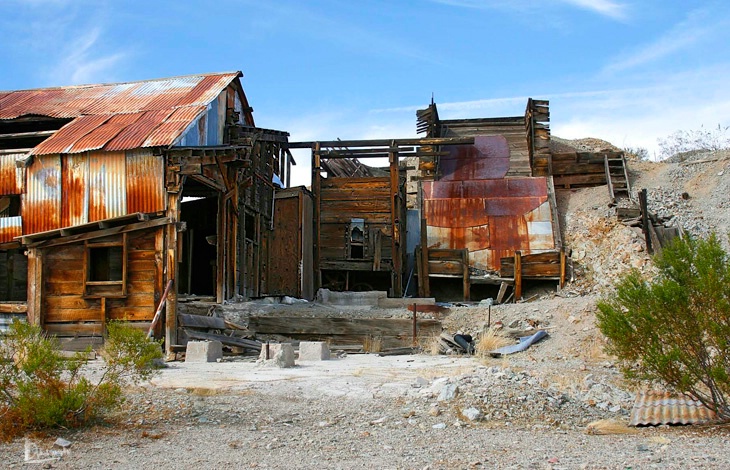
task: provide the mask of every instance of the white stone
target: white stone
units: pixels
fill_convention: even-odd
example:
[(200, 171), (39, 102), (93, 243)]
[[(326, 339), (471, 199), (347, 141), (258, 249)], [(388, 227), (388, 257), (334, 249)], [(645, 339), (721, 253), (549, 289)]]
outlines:
[[(281, 368), (289, 368), (295, 366), (295, 355), (293, 346), (289, 343), (276, 343), (274, 344), (262, 344), (262, 349), (260, 354), (259, 361), (268, 364), (272, 364)], [(267, 358), (267, 347), (268, 349), (268, 361)]]
[(449, 401), (453, 399), (457, 396), (458, 392), (458, 386), (455, 384), (449, 384), (444, 386), (439, 395), (437, 399), (439, 401)]
[(462, 415), (470, 421), (475, 421), (479, 420), (482, 416), (482, 415), (481, 411), (474, 407), (469, 408), (462, 411)]
[(299, 361), (315, 361), (330, 360), (330, 350), (326, 342), (318, 342), (302, 341), (299, 345)]
[(188, 341), (186, 349), (186, 355), (185, 362), (198, 363), (215, 362), (222, 357), (222, 343), (219, 341)]

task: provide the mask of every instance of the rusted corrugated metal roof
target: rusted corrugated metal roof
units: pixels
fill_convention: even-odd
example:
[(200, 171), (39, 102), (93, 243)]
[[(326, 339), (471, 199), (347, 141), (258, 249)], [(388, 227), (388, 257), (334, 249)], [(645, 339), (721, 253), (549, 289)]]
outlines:
[(637, 395), (635, 403), (631, 413), (630, 426), (681, 424), (701, 424), (716, 421), (716, 414), (700, 402), (685, 395), (673, 395), (668, 392), (658, 391), (646, 391)]
[(0, 119), (14, 119), (22, 116), (33, 115), (75, 119), (35, 148), (32, 153), (38, 155), (61, 153), (77, 153), (93, 150), (126, 150), (148, 146), (168, 146), (173, 144), (184, 131), (231, 82), (242, 75), (239, 71), (227, 73), (196, 75), (126, 83), (77, 86), (5, 92), (0, 93)]

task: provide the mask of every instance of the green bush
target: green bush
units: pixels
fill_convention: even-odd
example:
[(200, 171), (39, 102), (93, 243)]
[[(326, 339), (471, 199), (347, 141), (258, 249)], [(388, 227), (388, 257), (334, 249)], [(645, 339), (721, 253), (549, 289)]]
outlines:
[(619, 282), (613, 296), (605, 298), (598, 303), (597, 321), (599, 327), (608, 340), (608, 352), (617, 356), (627, 377), (637, 381), (645, 380), (691, 396), (715, 411), (720, 419), (730, 421), (730, 304), (730, 260), (716, 236), (712, 235), (708, 239), (678, 238), (654, 258), (659, 272), (658, 276), (650, 281), (643, 278), (637, 270), (632, 271)]
[(116, 408), (123, 400), (123, 386), (127, 383), (148, 379), (154, 371), (154, 362), (163, 356), (159, 344), (148, 341), (143, 332), (120, 322), (113, 322), (108, 325), (108, 338), (102, 354), (106, 362), (101, 378), (93, 382), (82, 374), (82, 367), (87, 363), (88, 351), (79, 353), (70, 358), (65, 357), (60, 353), (56, 339), (48, 336), (39, 327), (15, 320), (11, 326), (7, 335), (0, 340), (0, 440), (9, 440), (30, 430), (58, 427), (78, 427)]

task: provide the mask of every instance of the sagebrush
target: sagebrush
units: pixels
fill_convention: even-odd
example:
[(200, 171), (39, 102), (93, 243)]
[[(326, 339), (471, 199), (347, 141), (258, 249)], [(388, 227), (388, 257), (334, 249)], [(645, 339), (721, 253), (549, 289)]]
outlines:
[(0, 440), (7, 441), (28, 431), (59, 427), (69, 428), (80, 426), (118, 407), (123, 399), (123, 386), (128, 383), (148, 379), (155, 370), (155, 361), (162, 358), (160, 343), (147, 341), (144, 333), (121, 322), (108, 323), (108, 337), (102, 352), (105, 362), (101, 377), (92, 381), (81, 372), (88, 361), (89, 351), (77, 353), (69, 358), (61, 354), (56, 339), (45, 334), (40, 327), (15, 320), (6, 335), (0, 341)]
[(661, 159), (677, 156), (682, 160), (688, 155), (694, 152), (703, 151), (716, 151), (730, 148), (730, 137), (728, 134), (729, 127), (719, 125), (713, 128), (706, 128), (702, 125), (700, 129), (685, 131), (681, 130), (675, 132), (664, 138), (657, 139), (660, 152)]
[(648, 381), (695, 398), (717, 413), (718, 419), (730, 422), (730, 283), (730, 260), (715, 234), (706, 239), (678, 238), (654, 258), (659, 274), (652, 280), (645, 279), (635, 269), (620, 280), (613, 295), (599, 301), (597, 314), (598, 326), (607, 338), (607, 351), (617, 356), (627, 377), (639, 381)]

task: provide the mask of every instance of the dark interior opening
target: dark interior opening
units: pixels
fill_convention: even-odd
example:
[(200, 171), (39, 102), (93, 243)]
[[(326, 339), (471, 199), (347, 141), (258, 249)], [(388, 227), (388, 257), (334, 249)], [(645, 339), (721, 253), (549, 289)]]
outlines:
[(112, 246), (110, 247), (89, 247), (89, 281), (123, 281), (123, 248), (120, 246)]
[(29, 149), (36, 146), (52, 135), (52, 131), (56, 131), (72, 119), (58, 119), (39, 116), (32, 117), (23, 117), (12, 120), (7, 120), (0, 122), (0, 149)]
[(212, 296), (216, 295), (217, 263), (217, 226), (218, 192), (194, 180), (188, 179), (183, 188), (183, 200), (181, 204), (181, 219), (186, 225), (186, 230), (178, 235), (182, 238), (182, 251), (179, 255), (180, 264), (178, 290), (180, 294), (204, 296)]
[(10, 249), (12, 250), (0, 251), (0, 301), (27, 301), (27, 257), (22, 249)]
[(0, 217), (12, 217), (20, 215), (20, 195), (5, 195), (0, 197)]

